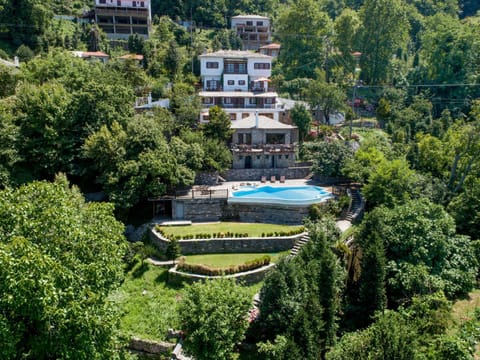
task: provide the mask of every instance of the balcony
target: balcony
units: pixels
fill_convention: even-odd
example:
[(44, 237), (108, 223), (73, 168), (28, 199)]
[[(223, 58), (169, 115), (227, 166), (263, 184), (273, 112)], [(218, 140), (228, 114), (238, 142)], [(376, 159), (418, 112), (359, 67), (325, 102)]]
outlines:
[(129, 16), (133, 16), (148, 17), (149, 13), (147, 8), (130, 8), (114, 7), (110, 8), (104, 7), (96, 7), (95, 9), (95, 13), (97, 16), (106, 15), (112, 16), (116, 15)]
[(233, 152), (246, 153), (251, 153), (282, 154), (289, 154), (295, 152), (295, 144), (257, 144), (253, 145), (237, 144), (233, 144), (231, 148)]

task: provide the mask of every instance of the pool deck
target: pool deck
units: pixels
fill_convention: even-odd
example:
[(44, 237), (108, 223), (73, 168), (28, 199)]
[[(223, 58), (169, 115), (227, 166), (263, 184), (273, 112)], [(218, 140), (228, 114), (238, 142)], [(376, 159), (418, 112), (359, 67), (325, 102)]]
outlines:
[(264, 186), (272, 186), (276, 187), (295, 186), (313, 185), (321, 187), (331, 191), (331, 186), (323, 186), (319, 183), (311, 180), (301, 179), (287, 179), (282, 184), (277, 178), (276, 182), (265, 181), (267, 182), (255, 181), (231, 181), (233, 182), (228, 181), (218, 185), (213, 186), (209, 186), (209, 189), (214, 190), (226, 190), (224, 189), (233, 190), (237, 189), (241, 186), (250, 185), (259, 186), (257, 187)]

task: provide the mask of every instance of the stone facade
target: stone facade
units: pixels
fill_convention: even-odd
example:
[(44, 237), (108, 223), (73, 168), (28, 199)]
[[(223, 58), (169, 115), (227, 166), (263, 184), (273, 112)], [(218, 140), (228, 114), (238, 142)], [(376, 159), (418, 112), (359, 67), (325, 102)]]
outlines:
[(288, 206), (252, 204), (251, 205), (245, 204), (229, 204), (228, 208), (229, 216), (242, 222), (254, 222), (271, 223), (275, 224), (278, 223), (294, 225), (302, 224), (304, 218), (308, 216), (308, 206)]
[(247, 169), (231, 169), (221, 174), (228, 181), (261, 181), (262, 176), (266, 176), (267, 180), (270, 180), (271, 176), (276, 176), (277, 182), (280, 178), (280, 176), (285, 176), (286, 179), (301, 179), (306, 177), (310, 174), (311, 170), (311, 166), (304, 166), (302, 167), (278, 168), (269, 168)]
[(190, 200), (177, 199), (173, 201), (173, 218), (176, 220), (181, 220), (185, 219), (195, 222), (218, 221), (222, 219), (227, 203), (226, 197), (221, 199), (188, 199)]
[[(234, 238), (204, 239), (179, 240), (182, 254), (200, 254), (223, 253), (231, 253), (276, 252), (285, 251), (291, 249), (304, 233), (298, 235), (272, 238), (263, 237), (255, 238)], [(161, 235), (153, 229), (150, 232), (150, 239), (160, 250), (165, 251), (169, 241), (161, 236)]]

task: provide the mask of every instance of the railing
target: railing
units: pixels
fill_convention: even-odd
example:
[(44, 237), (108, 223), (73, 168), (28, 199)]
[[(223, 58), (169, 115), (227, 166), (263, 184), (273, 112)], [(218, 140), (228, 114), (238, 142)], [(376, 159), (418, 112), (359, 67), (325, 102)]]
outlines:
[(184, 200), (190, 199), (194, 200), (195, 199), (225, 199), (229, 197), (229, 189), (210, 189), (206, 187), (205, 188), (201, 188), (175, 191), (174, 198), (177, 199), (186, 199)]
[(260, 144), (251, 145), (241, 144), (235, 144), (232, 146), (232, 150), (242, 152), (257, 152), (260, 150), (269, 153), (292, 153), (295, 149), (295, 144), (266, 144), (268, 145)]
[(146, 8), (115, 8), (95, 7), (95, 12), (97, 16), (102, 15), (120, 15), (141, 16), (148, 16), (148, 9)]

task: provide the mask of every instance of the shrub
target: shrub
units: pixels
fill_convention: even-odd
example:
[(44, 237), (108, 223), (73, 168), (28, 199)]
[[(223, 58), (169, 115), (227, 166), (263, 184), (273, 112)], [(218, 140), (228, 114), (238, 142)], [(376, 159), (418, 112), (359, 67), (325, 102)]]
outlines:
[(261, 257), (244, 263), (239, 265), (233, 265), (228, 267), (222, 268), (217, 268), (202, 264), (190, 264), (185, 262), (184, 260), (180, 261), (177, 267), (178, 270), (190, 273), (209, 276), (217, 276), (228, 275), (253, 270), (269, 264), (270, 264), (271, 260), (270, 256), (265, 255)]

